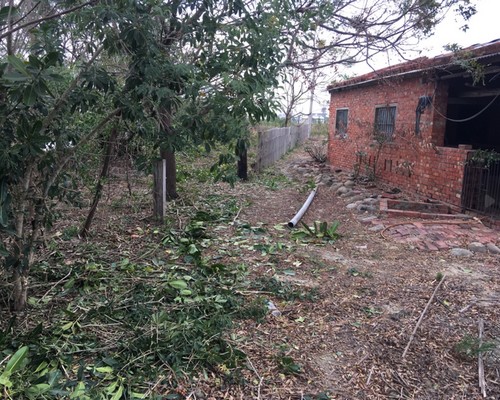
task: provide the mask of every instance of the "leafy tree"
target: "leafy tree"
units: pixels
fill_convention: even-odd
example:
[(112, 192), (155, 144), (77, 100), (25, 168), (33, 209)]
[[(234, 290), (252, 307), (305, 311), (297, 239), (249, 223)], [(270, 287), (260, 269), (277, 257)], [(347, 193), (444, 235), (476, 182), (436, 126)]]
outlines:
[[(12, 275), (12, 307), (16, 310), (25, 309), (29, 276), (43, 230), (57, 217), (54, 207), (60, 201), (75, 201), (76, 181), (67, 167), (81, 149), (94, 141), (97, 135), (115, 135), (117, 131), (109, 127), (132, 126), (159, 151), (159, 156), (167, 161), (167, 181), (169, 198), (176, 198), (175, 175), (175, 151), (190, 143), (204, 143), (208, 149), (216, 142), (233, 143), (237, 158), (244, 153), (246, 125), (272, 115), (276, 106), (269, 88), (276, 85), (278, 72), (287, 65), (294, 65), (304, 70), (344, 62), (354, 62), (400, 44), (413, 33), (430, 33), (433, 25), (448, 7), (462, 6), (462, 15), (471, 10), (468, 0), (405, 0), (390, 2), (374, 0), (367, 5), (357, 0), (323, 1), (283, 0), (245, 2), (241, 0), (168, 0), (118, 1), (44, 0), (37, 2), (8, 0), (0, 10), (0, 94), (0, 121), (2, 128), (0, 140), (0, 222), (2, 243), (0, 249), (5, 265)], [(290, 55), (303, 49), (312, 49), (312, 57), (295, 63)], [(320, 28), (329, 38), (321, 48), (313, 39)], [(151, 131), (143, 130), (140, 126), (155, 126)]]
[[(42, 231), (50, 225), (56, 216), (53, 206), (62, 200), (74, 201), (76, 184), (71, 175), (65, 169), (79, 149), (94, 139), (109, 122), (119, 117), (121, 110), (113, 107), (111, 94), (117, 93), (118, 82), (102, 64), (105, 47), (105, 33), (109, 27), (104, 23), (97, 27), (89, 34), (88, 25), (97, 19), (95, 14), (104, 11), (101, 7), (91, 7), (91, 3), (70, 2), (69, 8), (60, 8), (66, 5), (58, 2), (21, 3), (17, 8), (10, 1), (10, 6), (0, 9), (0, 16), (4, 17), (3, 31), (0, 35), (7, 43), (0, 68), (0, 84), (3, 95), (0, 111), (0, 118), (2, 122), (0, 176), (1, 198), (0, 202), (2, 237), (1, 251), (5, 258), (5, 265), (12, 274), (12, 309), (23, 310), (26, 304), (29, 272), (35, 260), (35, 251), (40, 244)], [(81, 125), (83, 113), (96, 115), (91, 125)], [(102, 39), (84, 44), (92, 36)], [(14, 46), (16, 42), (24, 44), (18, 48)], [(13, 39), (24, 36), (25, 41)]]
[[(252, 11), (240, 2), (174, 1), (118, 2), (111, 4), (70, 2), (67, 10), (58, 2), (47, 2), (48, 8), (23, 8), (10, 5), (3, 13), (5, 23), (3, 37), (11, 41), (13, 35), (23, 33), (30, 42), (29, 46), (18, 50), (7, 44), (0, 79), (4, 96), (0, 111), (3, 128), (0, 169), (0, 197), (2, 236), (2, 253), (5, 257), (5, 264), (12, 273), (13, 290), (12, 308), (19, 311), (26, 306), (29, 275), (42, 232), (56, 216), (52, 208), (59, 200), (71, 200), (73, 183), (65, 168), (79, 150), (99, 134), (116, 136), (116, 129), (105, 130), (112, 120), (138, 125), (137, 121), (155, 121), (157, 129), (145, 134), (160, 151), (161, 156), (169, 161), (170, 195), (175, 198), (175, 150), (189, 142), (205, 143), (208, 149), (215, 141), (227, 142), (241, 137), (247, 123), (270, 115), (267, 88), (274, 83), (276, 65), (281, 58), (279, 49), (272, 46), (280, 29), (267, 26), (272, 12), (262, 5), (252, 4)], [(91, 125), (78, 125), (83, 113), (97, 116)]]

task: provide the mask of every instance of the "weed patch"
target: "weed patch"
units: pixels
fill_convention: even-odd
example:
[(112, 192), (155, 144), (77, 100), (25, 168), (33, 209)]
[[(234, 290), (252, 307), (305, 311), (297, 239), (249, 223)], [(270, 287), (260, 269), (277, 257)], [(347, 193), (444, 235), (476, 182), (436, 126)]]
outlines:
[(277, 173), (274, 171), (269, 169), (264, 172), (260, 173), (258, 177), (259, 182), (268, 189), (275, 191), (284, 187), (290, 186), (292, 183), (289, 178), (282, 174)]
[(479, 354), (488, 352), (494, 350), (496, 346), (496, 344), (492, 342), (487, 342), (481, 343), (478, 338), (470, 335), (465, 335), (459, 342), (454, 345), (453, 350), (454, 355), (458, 358), (463, 360), (468, 361), (476, 360)]
[(340, 225), (339, 221), (334, 221), (332, 224), (328, 225), (328, 223), (323, 221), (324, 222), (315, 221), (313, 226), (309, 226), (301, 221), (302, 227), (292, 232), (292, 237), (300, 240), (315, 239), (326, 240), (324, 241), (334, 242), (342, 236), (337, 231)]
[(327, 151), (327, 142), (324, 142), (320, 144), (313, 144), (309, 146), (306, 147), (305, 150), (313, 160), (317, 162), (322, 164), (326, 162), (328, 158)]

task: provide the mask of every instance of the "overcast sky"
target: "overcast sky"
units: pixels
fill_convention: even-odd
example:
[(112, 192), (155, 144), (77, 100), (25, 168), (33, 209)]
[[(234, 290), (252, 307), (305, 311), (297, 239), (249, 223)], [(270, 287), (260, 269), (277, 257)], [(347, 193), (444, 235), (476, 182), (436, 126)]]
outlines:
[[(452, 10), (448, 12), (444, 19), (436, 28), (433, 35), (420, 43), (413, 48), (415, 50), (404, 55), (409, 59), (414, 59), (423, 56), (432, 57), (446, 52), (443, 47), (448, 44), (457, 44), (464, 48), (474, 44), (487, 43), (496, 39), (500, 39), (500, 0), (475, 0), (477, 13), (472, 17), (468, 23), (469, 29), (465, 32), (460, 29), (464, 24), (463, 19)], [(405, 61), (395, 54), (388, 54), (378, 58), (369, 64), (377, 69), (396, 64)], [(347, 71), (350, 76), (359, 75), (373, 70), (370, 66), (361, 64)]]
[[(451, 9), (443, 20), (436, 28), (433, 35), (429, 38), (419, 43), (415, 48), (415, 52), (405, 55), (410, 59), (418, 58), (422, 56), (433, 57), (446, 52), (443, 48), (445, 45), (455, 43), (464, 48), (474, 44), (487, 43), (500, 38), (500, 0), (472, 0), (476, 5), (477, 12), (468, 22), (469, 28), (465, 33), (459, 28), (464, 25), (464, 21)], [(388, 55), (378, 59), (370, 64), (377, 69), (402, 62), (400, 58), (393, 55)], [(329, 96), (325, 89), (317, 91), (314, 112), (320, 112), (322, 107), (328, 104)], [(344, 72), (349, 76), (361, 75), (373, 70), (370, 66), (362, 64), (348, 69)], [(304, 106), (303, 112), (307, 113), (308, 107)], [(332, 80), (339, 78), (332, 76)]]
[[(443, 48), (444, 45), (455, 43), (464, 48), (474, 44), (487, 43), (500, 38), (500, 0), (474, 0), (477, 12), (468, 22), (469, 28), (466, 32), (461, 31), (460, 27), (465, 23), (453, 10), (449, 11), (445, 18), (436, 28), (433, 36), (423, 41), (417, 46), (415, 46), (415, 52), (406, 56), (411, 59), (423, 56), (431, 57), (436, 56), (445, 52)], [(388, 55), (378, 59), (370, 64), (377, 69), (401, 62), (401, 59), (395, 56)], [(350, 76), (354, 76), (373, 71), (368, 65), (359, 65), (344, 71)], [(316, 104), (313, 111), (318, 113), (328, 100), (328, 95), (324, 89), (320, 95), (322, 104)]]
[(434, 35), (422, 44), (422, 48), (428, 48), (431, 56), (437, 55), (443, 52), (443, 46), (449, 43), (457, 43), (463, 47), (467, 47), (474, 44), (485, 43), (489, 42), (495, 39), (500, 39), (500, 0), (475, 0), (477, 13), (471, 19), (468, 24), (470, 29), (463, 33), (460, 29), (464, 22), (456, 21), (456, 16), (454, 12), (450, 11), (443, 22), (436, 28)]

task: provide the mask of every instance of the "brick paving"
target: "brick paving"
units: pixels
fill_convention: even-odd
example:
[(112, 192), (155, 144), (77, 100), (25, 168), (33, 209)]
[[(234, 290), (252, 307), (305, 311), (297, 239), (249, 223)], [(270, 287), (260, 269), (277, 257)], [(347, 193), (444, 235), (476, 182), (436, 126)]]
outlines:
[(461, 222), (441, 221), (411, 222), (371, 220), (370, 223), (377, 225), (383, 223), (386, 228), (381, 232), (384, 237), (400, 243), (407, 243), (421, 250), (433, 251), (444, 250), (459, 247), (466, 247), (473, 242), (478, 242), (486, 245), (489, 243), (496, 245), (500, 245), (500, 232), (489, 228), (483, 225), (479, 221)]

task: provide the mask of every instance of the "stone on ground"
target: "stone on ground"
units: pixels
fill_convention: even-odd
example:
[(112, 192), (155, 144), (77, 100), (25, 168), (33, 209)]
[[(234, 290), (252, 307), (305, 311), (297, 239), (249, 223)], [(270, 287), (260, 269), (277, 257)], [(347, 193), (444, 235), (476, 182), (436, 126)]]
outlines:
[(500, 248), (494, 244), (492, 243), (487, 243), (486, 246), (487, 249), (490, 253), (495, 254), (500, 254)]
[(461, 248), (454, 248), (450, 250), (451, 255), (459, 257), (469, 257), (473, 255), (473, 252), (469, 250)]
[(468, 245), (468, 249), (476, 253), (485, 253), (489, 250), (486, 247), (486, 246), (479, 242), (473, 242)]

